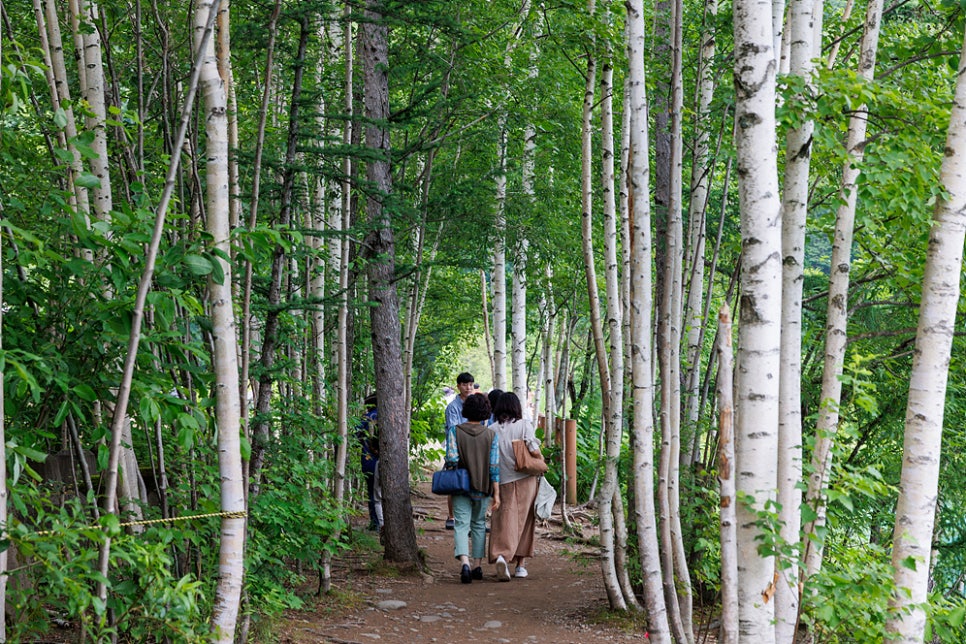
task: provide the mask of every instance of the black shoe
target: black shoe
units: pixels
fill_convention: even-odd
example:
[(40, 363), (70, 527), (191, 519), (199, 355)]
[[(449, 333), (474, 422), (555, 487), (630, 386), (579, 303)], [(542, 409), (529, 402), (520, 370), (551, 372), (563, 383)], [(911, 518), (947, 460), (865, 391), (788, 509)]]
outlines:
[[(472, 576), (469, 565), (465, 564), (461, 568), (460, 579), (461, 583), (466, 584), (470, 584), (472, 581)], [(482, 573), (481, 576), (482, 579)]]
[(479, 580), (483, 580), (483, 572), (481, 567), (477, 567), (471, 571), (472, 579)]

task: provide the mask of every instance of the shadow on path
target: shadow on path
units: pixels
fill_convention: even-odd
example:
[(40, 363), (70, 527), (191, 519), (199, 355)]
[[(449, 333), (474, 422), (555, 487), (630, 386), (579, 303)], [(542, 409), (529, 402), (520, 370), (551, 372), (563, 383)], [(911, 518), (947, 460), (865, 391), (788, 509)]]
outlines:
[(323, 598), (314, 608), (288, 613), (280, 625), (279, 642), (287, 643), (327, 642), (341, 644), (376, 642), (489, 642), (568, 643), (644, 641), (642, 632), (625, 632), (613, 626), (599, 624), (594, 616), (604, 613), (607, 603), (595, 548), (561, 540), (559, 522), (551, 521), (538, 526), (534, 558), (527, 561), (529, 578), (498, 582), (494, 566), (484, 565), (484, 579), (467, 585), (460, 584), (457, 563), (453, 557), (453, 533), (444, 529), (445, 499), (428, 493), (429, 483), (421, 483), (413, 501), (419, 547), (427, 553), (427, 571), (420, 575), (401, 575), (389, 566), (378, 566), (378, 553), (368, 561), (351, 555), (334, 563), (333, 586), (341, 596), (356, 599), (337, 605)]

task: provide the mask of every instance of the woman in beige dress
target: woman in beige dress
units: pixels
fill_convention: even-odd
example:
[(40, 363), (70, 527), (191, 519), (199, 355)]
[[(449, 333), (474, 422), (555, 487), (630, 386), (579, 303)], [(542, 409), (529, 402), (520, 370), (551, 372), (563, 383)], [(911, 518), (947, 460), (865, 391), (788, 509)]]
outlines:
[(519, 578), (527, 577), (526, 559), (533, 556), (535, 517), (534, 503), (536, 498), (539, 478), (517, 471), (512, 444), (512, 440), (524, 440), (532, 454), (538, 455), (540, 444), (535, 435), (533, 425), (527, 420), (522, 418), (522, 407), (518, 396), (511, 392), (504, 392), (499, 397), (493, 412), (496, 423), (492, 426), (499, 438), (500, 484), (501, 506), (492, 513), (488, 558), (489, 563), (496, 565), (497, 577), (499, 581), (510, 581), (510, 565), (514, 565), (513, 576)]

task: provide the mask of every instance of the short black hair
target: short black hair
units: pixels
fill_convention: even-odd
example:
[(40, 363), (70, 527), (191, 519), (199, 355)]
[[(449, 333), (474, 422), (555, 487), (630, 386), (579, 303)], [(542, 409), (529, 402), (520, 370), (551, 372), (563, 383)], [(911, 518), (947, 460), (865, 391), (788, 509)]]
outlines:
[(504, 392), (502, 389), (494, 388), (487, 394), (490, 405), (492, 410), (496, 409), (497, 402), (499, 398)]
[(486, 396), (482, 394), (472, 394), (466, 398), (463, 404), (462, 414), (468, 421), (477, 422), (488, 420), (490, 416), (491, 410), (489, 402)]
[(512, 392), (503, 392), (500, 396), (493, 410), (493, 413), (497, 421), (501, 423), (518, 420), (522, 419), (522, 405), (517, 395)]
[(472, 383), (476, 380), (471, 373), (467, 372), (462, 372), (457, 376), (456, 383), (459, 384), (468, 383)]

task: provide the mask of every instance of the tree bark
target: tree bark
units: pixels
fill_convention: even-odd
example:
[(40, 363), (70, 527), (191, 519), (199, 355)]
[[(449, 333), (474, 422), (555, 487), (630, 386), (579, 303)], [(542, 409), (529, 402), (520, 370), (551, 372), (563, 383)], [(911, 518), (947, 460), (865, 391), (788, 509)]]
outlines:
[(692, 160), (688, 222), (688, 266), (686, 284), (686, 306), (684, 317), (686, 324), (686, 389), (684, 407), (687, 426), (693, 434), (682, 446), (681, 466), (690, 466), (696, 460), (699, 429), (699, 379), (704, 322), (703, 307), (705, 255), (705, 223), (713, 164), (709, 156), (709, 142), (711, 129), (708, 125), (715, 85), (714, 62), (716, 43), (710, 24), (717, 15), (717, 0), (705, 0), (705, 24), (702, 30), (698, 62), (697, 108), (694, 126), (696, 135)]
[[(799, 487), (802, 477), (801, 357), (802, 327), (802, 295), (804, 279), (804, 253), (812, 136), (815, 122), (807, 117), (800, 126), (789, 129), (786, 135), (785, 164), (782, 207), (782, 301), (781, 364), (779, 404), (778, 489), (779, 514), (782, 540), (791, 549), (797, 548), (800, 541), (802, 492)], [(790, 6), (789, 40), (790, 44), (790, 73), (803, 78), (808, 88), (812, 87), (813, 59), (819, 55), (823, 4), (821, 0), (792, 0)], [(799, 610), (799, 565), (793, 557), (779, 562), (775, 601), (776, 623), (776, 641), (781, 644), (794, 642)]]
[(246, 503), (241, 455), (240, 424), (241, 405), (239, 395), (237, 350), (230, 264), (222, 258), (230, 252), (228, 134), (227, 101), (224, 82), (218, 72), (213, 39), (205, 38), (207, 13), (217, 13), (217, 2), (201, 2), (196, 11), (194, 25), (195, 50), (204, 53), (200, 85), (205, 97), (207, 210), (207, 224), (213, 250), (222, 251), (212, 259), (221, 263), (224, 279), (219, 282), (210, 277), (208, 287), (212, 327), (213, 361), (215, 377), (216, 419), (218, 430), (218, 455), (222, 513), (221, 530), (218, 578), (212, 612), (211, 627), (213, 642), (233, 643), (240, 604), (243, 578), (246, 525), (245, 513)]
[(372, 192), (367, 195), (366, 206), (369, 228), (366, 239), (369, 285), (371, 335), (376, 386), (379, 398), (380, 450), (380, 470), (383, 493), (385, 526), (385, 558), (393, 562), (418, 565), (421, 560), (412, 519), (409, 479), (409, 445), (410, 427), (408, 410), (404, 408), (403, 376), (398, 298), (395, 279), (395, 247), (388, 203), (392, 196), (390, 160), (388, 62), (388, 28), (381, 12), (383, 6), (380, 0), (366, 0), (361, 32), (361, 41), (366, 129), (365, 144), (371, 156), (367, 166), (367, 178)]
[(627, 172), (630, 254), (630, 305), (631, 353), (630, 358), (633, 390), (632, 451), (634, 494), (634, 514), (641, 561), (645, 606), (649, 619), (649, 637), (652, 642), (669, 643), (671, 636), (661, 582), (661, 572), (655, 515), (653, 480), (654, 472), (653, 439), (653, 375), (651, 359), (651, 253), (648, 152), (648, 136), (644, 58), (644, 16), (642, 0), (628, 0), (627, 5), (626, 36), (627, 40), (628, 76), (625, 109), (630, 110)]
[(769, 5), (756, 0), (736, 0), (734, 10), (736, 117), (738, 125), (736, 145), (738, 167), (742, 249), (738, 350), (736, 447), (739, 602), (739, 634), (742, 641), (770, 644), (775, 641), (774, 616), (774, 557), (761, 555), (758, 550), (762, 529), (756, 519), (774, 502), (777, 483), (778, 412), (781, 305), (781, 226), (777, 173), (775, 56)]
[[(857, 199), (857, 184), (864, 155), (868, 117), (864, 104), (853, 112), (849, 122), (846, 148), (849, 159), (843, 165), (839, 207), (837, 211), (831, 258), (820, 410), (816, 424), (816, 437), (811, 460), (812, 468), (806, 493), (806, 501), (817, 517), (805, 526), (804, 535), (815, 535), (807, 541), (805, 560), (807, 578), (820, 569), (823, 555), (823, 538), (818, 535), (825, 523), (824, 488), (830, 479), (832, 463), (832, 448), (838, 427), (842, 388), (841, 377), (843, 370), (847, 342), (848, 304), (852, 247)], [(858, 75), (868, 83), (873, 79), (883, 6), (882, 0), (870, 0), (866, 13)]]
[(923, 641), (926, 617), (923, 607), (926, 603), (937, 498), (944, 411), (953, 336), (960, 293), (964, 241), (966, 237), (966, 43), (964, 39), (941, 173), (945, 196), (938, 199), (930, 232), (906, 415), (901, 476), (893, 537), (892, 565), (897, 592), (890, 603), (890, 613), (885, 630), (894, 636), (893, 641), (911, 644)]
[[(271, 409), (274, 390), (276, 353), (278, 342), (280, 306), (282, 299), (282, 287), (287, 261), (284, 245), (276, 244), (273, 254), (267, 298), (268, 308), (264, 325), (260, 361), (262, 371), (260, 375), (255, 407), (256, 417), (252, 432), (252, 448), (250, 464), (249, 495), (256, 496), (260, 490), (260, 474), (268, 455), (271, 423)], [(291, 221), (293, 206), (301, 102), (304, 73), (304, 65), (310, 31), (309, 19), (305, 16), (300, 22), (300, 34), (289, 114), (287, 143), (277, 227), (282, 234), (287, 234)]]
[(719, 514), (721, 553), (721, 627), (719, 635), (719, 644), (739, 644), (738, 625), (739, 620), (736, 518), (736, 494), (734, 448), (733, 364), (732, 327), (729, 307), (727, 303), (719, 310), (716, 348), (719, 366), (716, 395), (718, 400), (719, 428), (717, 467), (720, 490)]

